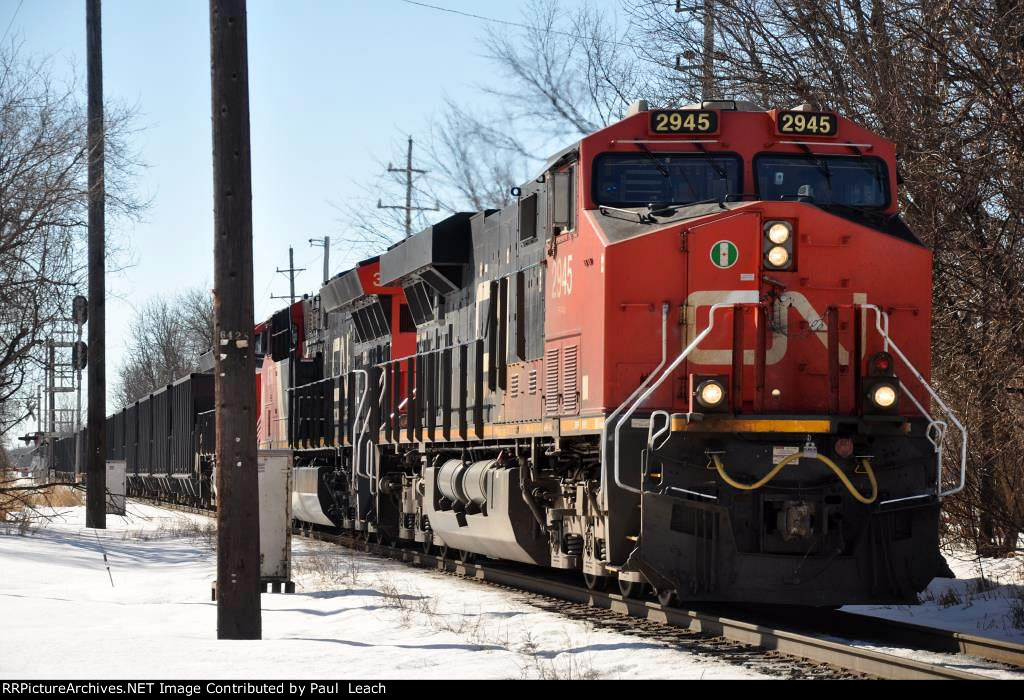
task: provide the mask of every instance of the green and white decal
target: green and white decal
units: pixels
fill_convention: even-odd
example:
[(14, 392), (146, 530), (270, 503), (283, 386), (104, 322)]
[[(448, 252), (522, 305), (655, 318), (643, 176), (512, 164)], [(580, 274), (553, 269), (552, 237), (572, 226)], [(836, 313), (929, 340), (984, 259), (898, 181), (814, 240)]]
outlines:
[(722, 240), (713, 244), (710, 253), (710, 257), (713, 264), (717, 267), (723, 269), (731, 268), (738, 261), (738, 249), (736, 245), (730, 241), (726, 240)]

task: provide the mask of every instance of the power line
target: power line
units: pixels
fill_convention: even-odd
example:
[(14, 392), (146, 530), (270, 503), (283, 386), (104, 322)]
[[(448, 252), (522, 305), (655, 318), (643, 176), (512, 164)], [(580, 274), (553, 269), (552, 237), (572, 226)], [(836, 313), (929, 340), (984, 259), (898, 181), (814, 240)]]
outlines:
[(540, 30), (538, 27), (513, 21), (494, 18), (413, 0), (398, 0), (404, 3), (433, 10), (457, 15), (486, 22), (515, 27), (532, 31), (544, 31), (548, 33), (583, 40), (630, 48), (634, 48), (634, 44), (591, 36), (581, 35), (561, 30), (552, 29)]
[(0, 38), (0, 43), (3, 43), (13, 24), (23, 4), (24, 0), (21, 0), (14, 13), (4, 33), (2, 38)]

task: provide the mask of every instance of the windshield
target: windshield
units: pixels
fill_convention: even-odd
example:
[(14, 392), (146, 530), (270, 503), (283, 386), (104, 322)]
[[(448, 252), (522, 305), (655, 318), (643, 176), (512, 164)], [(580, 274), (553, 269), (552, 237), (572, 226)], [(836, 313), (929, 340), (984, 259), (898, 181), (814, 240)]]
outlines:
[(716, 201), (741, 193), (741, 162), (738, 156), (693, 154), (607, 153), (596, 158), (593, 192), (595, 201), (599, 204), (621, 207), (641, 207), (652, 203), (685, 204), (702, 201)]
[(806, 198), (815, 203), (824, 205), (833, 204), (862, 208), (883, 208), (888, 206), (889, 195), (886, 166), (881, 159), (851, 156), (777, 156), (761, 155), (754, 160), (759, 197), (764, 200), (772, 200)]

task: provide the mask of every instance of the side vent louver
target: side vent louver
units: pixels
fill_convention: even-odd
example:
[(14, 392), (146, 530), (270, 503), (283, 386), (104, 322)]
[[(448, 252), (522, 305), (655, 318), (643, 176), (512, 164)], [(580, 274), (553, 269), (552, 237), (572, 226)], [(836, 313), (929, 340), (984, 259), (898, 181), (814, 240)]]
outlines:
[(545, 364), (545, 382), (544, 393), (545, 415), (557, 415), (559, 404), (559, 349), (557, 348), (550, 348), (546, 351)]
[(563, 408), (562, 413), (568, 415), (575, 415), (579, 413), (578, 371), (578, 345), (565, 346), (563, 358), (564, 364), (562, 391), (563, 401)]

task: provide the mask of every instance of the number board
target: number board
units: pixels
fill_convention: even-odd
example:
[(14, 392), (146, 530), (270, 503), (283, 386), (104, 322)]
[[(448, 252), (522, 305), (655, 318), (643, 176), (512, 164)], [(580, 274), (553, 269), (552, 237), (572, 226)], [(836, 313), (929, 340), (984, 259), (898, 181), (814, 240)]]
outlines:
[(838, 129), (838, 118), (834, 113), (828, 112), (779, 111), (776, 116), (776, 129), (780, 134), (795, 135), (836, 136)]
[(655, 134), (711, 134), (718, 131), (718, 112), (702, 110), (661, 110), (650, 112), (650, 131)]

